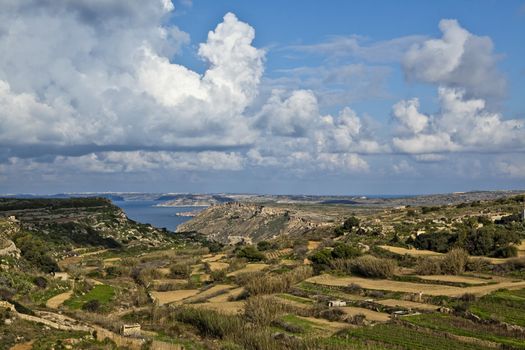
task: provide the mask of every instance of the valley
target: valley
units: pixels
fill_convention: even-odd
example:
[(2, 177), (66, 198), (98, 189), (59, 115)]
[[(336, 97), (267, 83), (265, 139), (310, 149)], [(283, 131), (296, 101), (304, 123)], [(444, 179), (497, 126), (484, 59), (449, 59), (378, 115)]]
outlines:
[(270, 201), (258, 202), (237, 200), (208, 207), (172, 232), (129, 220), (122, 210), (106, 199), (99, 197), (27, 199), (3, 198), (0, 202), (0, 349), (375, 349), (525, 349), (525, 222), (523, 217), (524, 195), (516, 192), (485, 196), (462, 194), (459, 200), (449, 200), (456, 195), (435, 195), (430, 203), (427, 199), (374, 200), (381, 203), (356, 204)]

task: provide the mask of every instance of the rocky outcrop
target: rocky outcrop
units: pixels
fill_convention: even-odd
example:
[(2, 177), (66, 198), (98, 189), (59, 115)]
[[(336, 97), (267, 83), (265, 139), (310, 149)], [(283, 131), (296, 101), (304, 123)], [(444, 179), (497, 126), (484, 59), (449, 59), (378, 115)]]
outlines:
[(302, 216), (300, 212), (286, 208), (275, 206), (269, 206), (247, 203), (234, 202), (221, 205), (213, 206), (204, 210), (191, 220), (178, 227), (177, 232), (197, 232), (206, 236), (210, 239), (227, 244), (234, 244), (238, 242), (255, 243), (262, 240), (274, 238), (281, 235), (299, 235), (323, 225), (324, 223), (314, 221), (307, 217)]

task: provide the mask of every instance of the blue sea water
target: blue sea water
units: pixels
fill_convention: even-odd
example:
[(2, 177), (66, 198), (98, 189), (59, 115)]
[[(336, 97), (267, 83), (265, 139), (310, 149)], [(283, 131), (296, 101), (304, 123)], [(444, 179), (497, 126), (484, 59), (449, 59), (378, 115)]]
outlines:
[(179, 225), (191, 219), (191, 217), (177, 216), (176, 213), (194, 211), (194, 210), (203, 209), (203, 207), (195, 207), (191, 206), (187, 207), (154, 207), (161, 202), (150, 200), (133, 200), (131, 201), (113, 201), (113, 203), (123, 209), (127, 216), (131, 219), (141, 223), (147, 223), (158, 228), (166, 228), (171, 231), (175, 231)]

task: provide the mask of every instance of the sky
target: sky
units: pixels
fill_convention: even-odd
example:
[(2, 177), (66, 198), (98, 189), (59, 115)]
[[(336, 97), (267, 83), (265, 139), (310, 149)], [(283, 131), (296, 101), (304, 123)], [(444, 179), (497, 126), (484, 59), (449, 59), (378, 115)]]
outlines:
[(286, 194), (418, 194), (476, 190), (525, 189), (525, 1), (424, 1), (204, 0), (0, 0), (0, 193), (121, 192), (213, 192)]

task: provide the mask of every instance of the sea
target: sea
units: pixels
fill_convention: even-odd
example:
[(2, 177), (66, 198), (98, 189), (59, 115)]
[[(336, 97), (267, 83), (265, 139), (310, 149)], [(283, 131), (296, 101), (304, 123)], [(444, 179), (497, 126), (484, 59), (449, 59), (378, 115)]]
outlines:
[(176, 231), (176, 228), (181, 224), (191, 219), (191, 217), (183, 216), (176, 216), (177, 213), (194, 211), (204, 209), (204, 207), (187, 206), (183, 207), (155, 207), (161, 202), (152, 200), (129, 200), (127, 201), (113, 201), (113, 203), (121, 208), (129, 218), (138, 222), (151, 224), (153, 226), (159, 228), (165, 228), (171, 231)]

